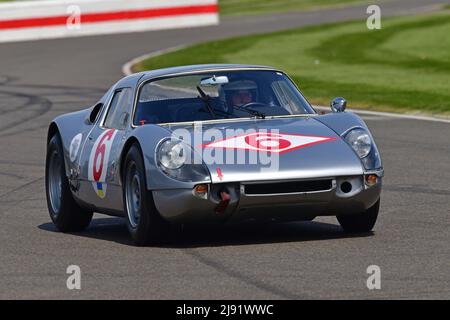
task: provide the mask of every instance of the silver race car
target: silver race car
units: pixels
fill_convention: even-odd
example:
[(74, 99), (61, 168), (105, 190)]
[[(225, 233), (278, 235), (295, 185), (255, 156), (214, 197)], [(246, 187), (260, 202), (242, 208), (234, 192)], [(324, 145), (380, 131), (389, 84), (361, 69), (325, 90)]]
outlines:
[(89, 225), (94, 212), (124, 217), (135, 244), (145, 244), (157, 241), (167, 233), (171, 225), (205, 222), (235, 222), (245, 220), (271, 220), (278, 221), (311, 220), (317, 216), (334, 215), (346, 232), (369, 232), (375, 224), (379, 209), (383, 169), (378, 149), (366, 124), (355, 114), (345, 112), (346, 103), (343, 98), (335, 98), (331, 104), (332, 113), (320, 115), (316, 112), (285, 73), (269, 67), (248, 65), (198, 65), (156, 70), (134, 74), (119, 81), (93, 106), (84, 110), (59, 116), (51, 122), (48, 130), (46, 166), (46, 192), (50, 217), (59, 230), (66, 232), (81, 230)]

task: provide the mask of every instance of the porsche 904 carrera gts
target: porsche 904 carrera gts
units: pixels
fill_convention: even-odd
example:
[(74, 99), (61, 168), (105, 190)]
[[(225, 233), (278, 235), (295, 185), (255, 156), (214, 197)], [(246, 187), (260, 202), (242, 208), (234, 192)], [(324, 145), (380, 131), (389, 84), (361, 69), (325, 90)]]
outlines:
[(317, 113), (285, 72), (269, 67), (248, 65), (196, 65), (148, 71), (127, 76), (113, 85), (97, 103), (88, 109), (59, 116), (49, 124), (46, 164), (46, 189), (48, 208), (52, 222), (63, 232), (82, 230), (88, 226), (94, 212), (124, 217), (132, 238), (137, 245), (159, 241), (172, 226), (205, 222), (229, 223), (247, 220), (287, 221), (311, 220), (318, 216), (335, 215), (345, 232), (368, 232), (373, 228), (378, 216), (383, 170), (380, 155), (372, 135), (363, 120), (355, 114), (345, 111), (346, 102), (342, 97), (332, 100), (330, 114)]

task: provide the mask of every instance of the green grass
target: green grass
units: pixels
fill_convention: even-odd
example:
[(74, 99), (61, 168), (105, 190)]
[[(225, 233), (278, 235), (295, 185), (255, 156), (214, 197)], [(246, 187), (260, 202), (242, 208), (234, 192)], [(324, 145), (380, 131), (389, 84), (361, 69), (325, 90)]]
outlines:
[(310, 101), (317, 104), (328, 104), (329, 100), (336, 96), (343, 96), (348, 99), (350, 107), (358, 107), (388, 111), (416, 111), (424, 113), (450, 114), (450, 14), (443, 12), (437, 14), (415, 17), (384, 19), (381, 30), (368, 30), (364, 21), (350, 22), (230, 39), (205, 43), (149, 59), (135, 66), (136, 71), (181, 65), (209, 63), (244, 63), (270, 65), (282, 69), (290, 75)]
[[(360, 3), (368, 3), (369, 0), (219, 0), (220, 12), (223, 15), (249, 15), (281, 12), (300, 11), (305, 10), (339, 6)], [(379, 0), (371, 0), (371, 4), (379, 2)]]

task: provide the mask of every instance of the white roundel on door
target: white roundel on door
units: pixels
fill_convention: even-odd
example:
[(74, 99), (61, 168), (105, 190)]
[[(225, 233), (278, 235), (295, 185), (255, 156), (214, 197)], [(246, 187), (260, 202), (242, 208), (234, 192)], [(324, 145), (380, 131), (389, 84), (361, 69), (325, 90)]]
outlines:
[(88, 168), (88, 178), (92, 183), (94, 190), (99, 197), (103, 199), (106, 195), (107, 184), (105, 183), (107, 174), (108, 168), (109, 159), (113, 143), (117, 130), (113, 129), (109, 129), (102, 133), (97, 139), (94, 144), (90, 154)]
[(72, 140), (70, 144), (69, 151), (69, 155), (71, 162), (75, 162), (76, 159), (78, 155), (78, 151), (79, 151), (82, 139), (82, 133), (78, 133), (80, 134), (75, 135)]

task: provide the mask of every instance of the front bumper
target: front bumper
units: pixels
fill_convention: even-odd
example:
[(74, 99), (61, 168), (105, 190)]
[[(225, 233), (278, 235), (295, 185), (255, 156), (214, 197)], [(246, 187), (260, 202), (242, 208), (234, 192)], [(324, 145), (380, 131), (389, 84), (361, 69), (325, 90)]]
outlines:
[[(195, 196), (192, 189), (152, 190), (156, 207), (163, 218), (174, 223), (221, 222), (232, 222), (252, 219), (261, 220), (269, 220), (290, 221), (311, 219), (316, 216), (330, 216), (360, 213), (371, 207), (380, 197), (382, 182), (383, 170), (365, 172), (364, 175), (354, 176), (318, 178), (314, 180), (331, 179), (330, 189), (305, 192), (293, 192), (283, 193), (273, 192), (266, 194), (247, 194), (246, 187), (256, 182), (222, 183), (209, 185), (209, 191), (206, 200)], [(222, 199), (220, 194), (225, 191), (230, 197), (225, 210), (217, 211)], [(378, 176), (376, 183), (369, 186), (366, 182), (366, 178), (369, 174)], [(341, 186), (345, 183), (351, 183), (351, 191)], [(265, 184), (280, 183), (285, 181), (269, 181)]]

